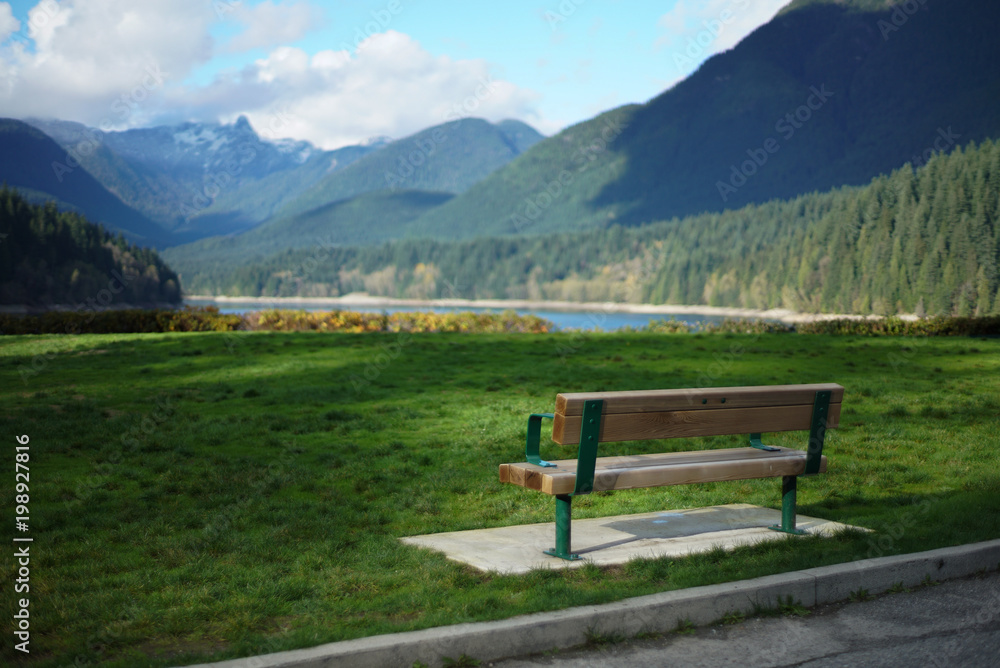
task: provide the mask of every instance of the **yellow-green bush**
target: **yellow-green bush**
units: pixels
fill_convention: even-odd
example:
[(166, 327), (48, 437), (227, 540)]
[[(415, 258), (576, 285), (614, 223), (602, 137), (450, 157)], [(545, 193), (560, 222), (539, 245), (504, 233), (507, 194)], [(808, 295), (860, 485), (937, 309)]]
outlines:
[(500, 314), (454, 313), (439, 314), (428, 312), (381, 314), (344, 311), (314, 312), (287, 310), (272, 310), (248, 313), (243, 315), (219, 313), (218, 308), (210, 306), (168, 310), (164, 309), (150, 310), (135, 309), (98, 311), (52, 311), (37, 315), (0, 315), (0, 334), (47, 334), (179, 332), (202, 331), (288, 331), (359, 332), (393, 331), (422, 332), (519, 332), (542, 333), (552, 331), (553, 324), (536, 316), (521, 316), (510, 310)]

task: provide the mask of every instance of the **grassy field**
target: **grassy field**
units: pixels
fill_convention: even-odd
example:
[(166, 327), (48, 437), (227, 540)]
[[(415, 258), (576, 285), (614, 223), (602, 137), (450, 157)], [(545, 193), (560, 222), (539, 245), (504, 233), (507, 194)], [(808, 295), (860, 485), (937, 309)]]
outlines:
[[(0, 430), (10, 462), (1, 500), (13, 532), (15, 436), (30, 436), (31, 655), (16, 653), (5, 640), (2, 659), (39, 665), (172, 665), (311, 646), (330, 641), (547, 610), (895, 553), (909, 552), (1000, 537), (1000, 340), (963, 338), (871, 338), (812, 335), (652, 334), (343, 334), (254, 332), (173, 334), (0, 337)], [(875, 534), (848, 533), (832, 539), (794, 538), (728, 553), (516, 576), (485, 575), (397, 541), (406, 535), (552, 521), (551, 497), (498, 483), (497, 465), (521, 459), (527, 413), (551, 410), (556, 392), (837, 381), (846, 387), (841, 427), (828, 436), (829, 473), (799, 483), (800, 512), (873, 529)], [(779, 482), (773, 479), (594, 494), (574, 502), (574, 517), (745, 502), (779, 508)], [(611, 445), (618, 454), (740, 445), (740, 436)], [(772, 434), (767, 442), (804, 448), (806, 433)], [(9, 639), (16, 597), (4, 587), (4, 637)], [(0, 561), (4, 584), (15, 581), (17, 564), (10, 555)], [(549, 444), (541, 452), (545, 458), (573, 457), (573, 449)]]

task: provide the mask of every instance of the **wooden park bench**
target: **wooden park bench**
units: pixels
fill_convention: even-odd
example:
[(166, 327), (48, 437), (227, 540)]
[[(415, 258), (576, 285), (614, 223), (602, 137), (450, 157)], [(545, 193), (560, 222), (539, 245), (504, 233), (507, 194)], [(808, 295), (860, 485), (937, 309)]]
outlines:
[[(826, 472), (827, 458), (821, 454), (826, 429), (838, 427), (844, 388), (836, 384), (814, 384), (558, 394), (554, 414), (532, 414), (528, 421), (525, 463), (501, 464), (499, 480), (556, 496), (556, 546), (544, 553), (569, 560), (581, 559), (570, 550), (572, 496), (600, 491), (782, 476), (782, 524), (770, 528), (792, 534), (804, 533), (796, 528), (796, 476)], [(597, 457), (598, 444), (604, 442), (724, 435), (749, 433), (749, 447), (642, 455)], [(554, 418), (552, 440), (560, 444), (579, 443), (578, 457), (573, 460), (543, 461), (539, 455), (541, 419)], [(760, 441), (763, 432), (810, 430), (807, 451), (769, 446)]]

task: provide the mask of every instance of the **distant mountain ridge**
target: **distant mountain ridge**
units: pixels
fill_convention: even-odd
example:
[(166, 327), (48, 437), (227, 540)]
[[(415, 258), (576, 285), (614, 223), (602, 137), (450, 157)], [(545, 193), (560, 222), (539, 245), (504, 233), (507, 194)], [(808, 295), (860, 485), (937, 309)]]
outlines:
[(243, 116), (232, 124), (186, 123), (105, 133), (74, 122), (31, 119), (31, 123), (57, 140), (72, 158), (97, 177), (110, 190), (168, 230), (178, 243), (194, 238), (242, 231), (254, 226), (320, 178), (383, 146), (380, 142), (325, 152), (304, 141), (262, 139)]
[[(64, 207), (76, 208), (96, 220), (104, 220), (106, 208), (91, 208), (96, 200), (117, 199), (130, 213), (114, 212), (106, 222), (136, 238), (161, 247), (248, 231), (266, 220), (291, 217), (372, 191), (421, 191), (457, 194), (543, 139), (532, 127), (518, 121), (503, 121), (495, 125), (479, 119), (463, 118), (396, 141), (383, 138), (326, 152), (304, 141), (262, 139), (243, 116), (231, 124), (192, 123), (108, 132), (67, 121), (32, 119), (17, 131), (40, 130), (58, 143), (59, 151), (47, 151), (44, 165), (36, 165), (41, 153), (17, 149), (22, 144), (9, 142), (4, 157), (11, 185), (25, 190), (37, 199), (54, 198)], [(23, 181), (20, 166), (30, 173), (55, 169), (55, 176), (72, 173), (87, 174), (96, 182), (69, 192), (38, 179)], [(392, 198), (368, 198), (366, 207), (380, 200), (389, 204), (388, 217), (394, 217), (399, 210)], [(87, 190), (104, 190), (106, 194), (83, 193)], [(366, 158), (385, 152), (384, 156), (365, 162)], [(426, 196), (420, 201), (445, 201)], [(361, 160), (358, 167), (338, 176)]]
[(259, 258), (276, 250), (288, 250), (317, 245), (318, 238), (325, 245), (341, 246), (377, 243), (422, 234), (411, 230), (413, 222), (471, 186), (541, 140), (542, 136), (530, 126), (515, 120), (492, 124), (482, 119), (466, 118), (434, 127), (388, 144), (342, 169), (328, 174), (265, 222), (240, 234), (218, 238), (203, 239), (164, 252), (166, 257), (200, 258), (204, 261), (237, 255)]
[[(30, 119), (26, 121), (45, 132), (62, 144), (79, 146), (98, 142), (102, 143), (122, 157), (145, 167), (168, 170), (181, 168), (187, 171), (202, 173), (226, 169), (230, 162), (246, 163), (246, 171), (259, 178), (274, 171), (300, 165), (317, 149), (307, 142), (268, 142), (261, 139), (244, 116), (240, 116), (232, 125), (185, 122), (178, 125), (131, 129), (113, 132), (102, 132), (75, 122)], [(245, 160), (251, 146), (255, 154), (253, 162)]]
[(543, 139), (542, 135), (526, 124), (516, 121), (504, 121), (496, 125), (477, 118), (464, 118), (430, 128), (386, 145), (383, 149), (356, 161), (342, 170), (326, 176), (276, 214), (275, 218), (286, 218), (337, 201), (380, 190), (419, 190), (457, 194), (463, 192)]

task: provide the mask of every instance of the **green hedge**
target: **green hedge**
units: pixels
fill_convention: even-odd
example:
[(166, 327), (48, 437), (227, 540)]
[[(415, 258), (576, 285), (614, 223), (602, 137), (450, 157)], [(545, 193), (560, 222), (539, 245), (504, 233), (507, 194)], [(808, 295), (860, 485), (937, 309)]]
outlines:
[(230, 331), (240, 328), (242, 316), (222, 314), (215, 308), (186, 308), (178, 310), (158, 309), (121, 309), (98, 311), (50, 311), (42, 314), (25, 316), (6, 314), (0, 315), (0, 334), (69, 334), (92, 333), (136, 333), (186, 331)]
[[(279, 310), (252, 312), (243, 315), (219, 313), (217, 306), (178, 309), (83, 311), (52, 311), (37, 315), (0, 314), (0, 334), (51, 334), (219, 331), (332, 331), (361, 332), (387, 331), (430, 332), (517, 332), (546, 333), (556, 329), (551, 322), (532, 315), (523, 316), (509, 310), (499, 314), (465, 312), (461, 313), (400, 312), (391, 314), (342, 311), (318, 312)], [(787, 333), (880, 336), (1000, 336), (1000, 316), (984, 317), (935, 317), (917, 320), (905, 320), (895, 317), (865, 319), (839, 319), (789, 325), (770, 321), (741, 319), (695, 325), (676, 320), (652, 320), (643, 328), (628, 328), (624, 331), (668, 334), (689, 332), (759, 334)]]
[(1000, 335), (1000, 316), (977, 317), (946, 317), (941, 316), (915, 320), (904, 320), (897, 317), (890, 317), (866, 320), (840, 319), (797, 324), (796, 331), (809, 334), (829, 334), (879, 336), (995, 336)]
[(220, 331), (336, 331), (359, 332), (386, 331), (431, 332), (441, 331), (458, 332), (521, 332), (542, 333), (554, 330), (552, 323), (536, 316), (521, 316), (512, 311), (496, 314), (458, 313), (398, 313), (388, 314), (341, 311), (317, 312), (274, 310), (236, 314), (221, 314), (216, 306), (172, 310), (162, 309), (152, 310), (132, 309), (97, 311), (52, 311), (37, 315), (0, 314), (0, 334), (52, 334)]
[(853, 319), (847, 318), (792, 324), (761, 320), (727, 319), (719, 323), (711, 322), (695, 325), (675, 320), (652, 321), (645, 327), (633, 330), (667, 334), (689, 332), (758, 334), (785, 333), (877, 336), (1000, 336), (1000, 316), (977, 317), (933, 317), (915, 320), (904, 320), (895, 316), (864, 319)]

